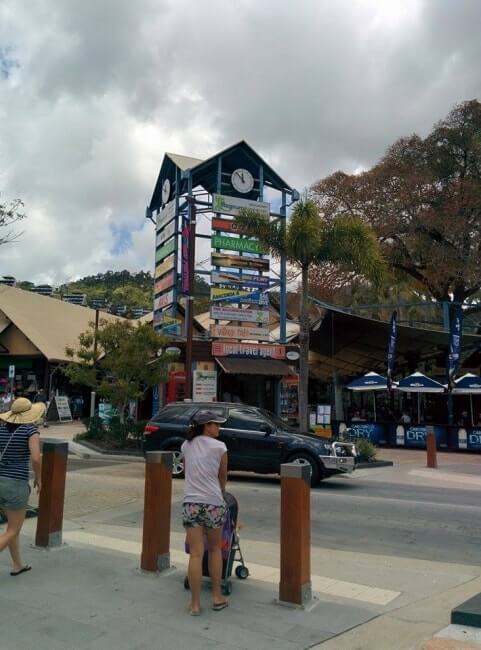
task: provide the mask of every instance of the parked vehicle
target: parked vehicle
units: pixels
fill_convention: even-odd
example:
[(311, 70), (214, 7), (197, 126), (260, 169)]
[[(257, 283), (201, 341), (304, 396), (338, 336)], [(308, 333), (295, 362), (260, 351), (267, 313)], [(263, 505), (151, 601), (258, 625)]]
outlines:
[(263, 409), (236, 403), (209, 403), (177, 402), (165, 406), (146, 426), (144, 432), (144, 452), (153, 451), (170, 451), (174, 453), (173, 475), (177, 477), (183, 476), (184, 465), (180, 448), (186, 437), (192, 418), (199, 409), (208, 409), (220, 415), (226, 422), (221, 426), (219, 438), (226, 444), (229, 455), (229, 471), (249, 471), (266, 474), (279, 473), (281, 463), (292, 462), (311, 466), (311, 482), (313, 486), (321, 480), (337, 474), (350, 473), (355, 469), (356, 449), (354, 443), (334, 441), (311, 434), (298, 432), (272, 413)]

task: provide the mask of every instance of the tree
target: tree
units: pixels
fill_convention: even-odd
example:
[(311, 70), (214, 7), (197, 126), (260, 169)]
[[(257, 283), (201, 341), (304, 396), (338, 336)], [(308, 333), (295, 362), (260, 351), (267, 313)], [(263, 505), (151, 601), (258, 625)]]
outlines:
[(21, 235), (10, 229), (13, 224), (27, 217), (22, 211), (23, 203), (19, 198), (8, 203), (0, 203), (0, 228), (6, 228), (7, 231), (0, 235), (0, 245), (10, 243), (16, 240)]
[[(425, 139), (417, 135), (402, 138), (392, 145), (380, 162), (368, 171), (358, 175), (348, 175), (340, 171), (314, 184), (312, 191), (327, 220), (342, 215), (360, 218), (374, 229), (382, 246), (383, 253), (391, 269), (409, 276), (412, 288), (435, 302), (473, 302), (481, 287), (481, 103), (473, 99), (456, 106), (445, 119), (439, 122)], [(478, 302), (472, 309), (481, 309)]]
[(79, 343), (77, 349), (67, 348), (67, 356), (73, 360), (65, 368), (65, 373), (73, 383), (89, 386), (118, 409), (122, 421), (129, 401), (141, 398), (148, 388), (166, 380), (168, 364), (173, 361), (172, 355), (158, 352), (165, 346), (167, 339), (153, 331), (151, 324), (133, 324), (127, 320), (107, 321), (102, 319), (96, 332), (94, 323), (90, 323), (90, 328), (79, 336)]
[(279, 258), (285, 254), (288, 262), (301, 270), (301, 297), (299, 342), (300, 346), (299, 421), (302, 430), (308, 430), (308, 384), (309, 324), (308, 301), (309, 269), (315, 266), (330, 263), (354, 270), (375, 281), (379, 281), (383, 275), (384, 264), (375, 235), (368, 226), (358, 219), (350, 216), (343, 216), (327, 221), (322, 217), (316, 204), (311, 198), (296, 203), (287, 225), (282, 220), (270, 221), (256, 210), (242, 210), (236, 220), (246, 234), (256, 236), (259, 240), (274, 257)]

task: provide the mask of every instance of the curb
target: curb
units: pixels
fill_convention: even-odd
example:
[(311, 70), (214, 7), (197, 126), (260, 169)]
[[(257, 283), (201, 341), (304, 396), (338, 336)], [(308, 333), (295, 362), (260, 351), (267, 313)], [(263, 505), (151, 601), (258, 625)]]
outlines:
[[(75, 441), (73, 444), (78, 450), (71, 449), (75, 454), (86, 459), (101, 456), (110, 458), (114, 460), (129, 460), (133, 462), (144, 462), (144, 457), (142, 452), (138, 451), (124, 451), (123, 453), (119, 453), (116, 451), (103, 449), (92, 443), (83, 440), (81, 441)], [(89, 451), (94, 453), (88, 453)]]
[(391, 467), (395, 464), (394, 463), (393, 461), (373, 461), (369, 462), (363, 462), (356, 464), (355, 468), (358, 469), (371, 469), (385, 467)]

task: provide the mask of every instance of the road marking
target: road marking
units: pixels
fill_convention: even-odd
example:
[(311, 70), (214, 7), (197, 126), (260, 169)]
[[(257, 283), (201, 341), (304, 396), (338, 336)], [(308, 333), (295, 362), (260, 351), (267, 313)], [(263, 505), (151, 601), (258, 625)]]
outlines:
[[(386, 606), (401, 594), (401, 592), (364, 585), (316, 575), (311, 575), (313, 592), (359, 601), (375, 605)], [(63, 532), (63, 540), (67, 542), (82, 544), (99, 548), (140, 556), (142, 545), (138, 542), (89, 533), (81, 530)], [(278, 585), (280, 578), (279, 569), (249, 562), (248, 565), (251, 576), (255, 579), (272, 584)], [(188, 561), (187, 553), (176, 550), (170, 550), (170, 556), (173, 563), (186, 566)]]
[(411, 470), (408, 474), (415, 476), (451, 482), (471, 486), (481, 487), (481, 477), (442, 472), (437, 469), (431, 469), (429, 470), (426, 469), (422, 470)]

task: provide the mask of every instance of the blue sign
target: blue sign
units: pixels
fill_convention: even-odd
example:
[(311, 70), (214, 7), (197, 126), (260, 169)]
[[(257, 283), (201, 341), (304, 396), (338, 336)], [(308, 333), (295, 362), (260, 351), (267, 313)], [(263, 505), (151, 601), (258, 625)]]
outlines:
[(481, 429), (473, 429), (468, 431), (467, 436), (467, 449), (480, 450), (481, 448)]
[[(426, 443), (427, 427), (422, 425), (410, 426), (405, 429), (405, 447), (415, 447), (426, 448)], [(434, 431), (436, 442), (438, 447), (445, 447), (447, 434), (446, 430), (442, 427), (435, 426)]]
[(391, 316), (388, 342), (387, 365), (387, 385), (390, 390), (392, 386), (392, 378), (394, 370), (396, 350), (397, 334), (397, 313), (395, 310)]
[(453, 317), (450, 324), (449, 358), (448, 363), (448, 381), (451, 386), (455, 375), (459, 366), (461, 350), (462, 330), (462, 311), (459, 305), (456, 308), (456, 312)]
[(383, 425), (378, 423), (361, 423), (355, 422), (349, 425), (353, 436), (357, 438), (369, 440), (370, 442), (375, 443), (385, 442), (385, 429)]

